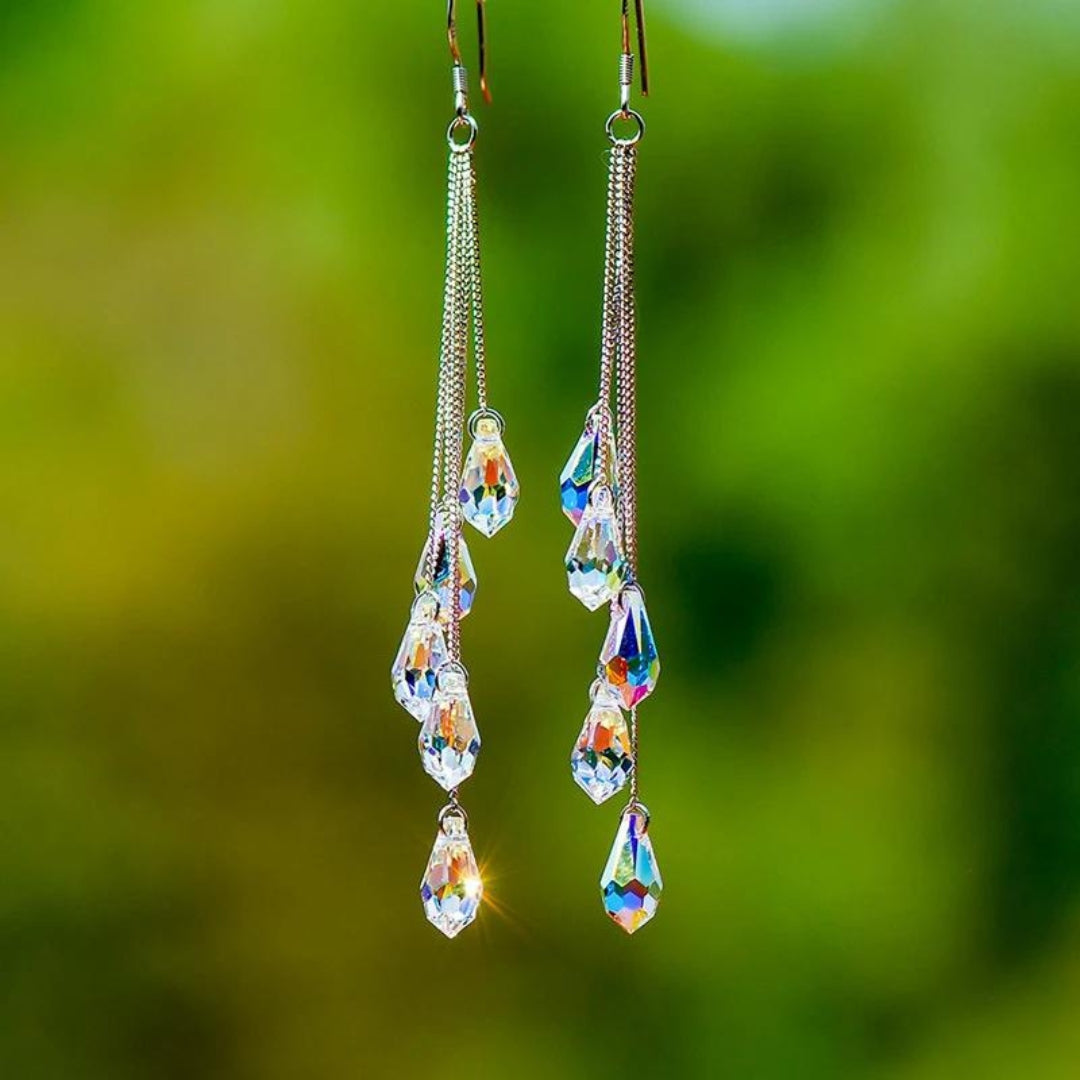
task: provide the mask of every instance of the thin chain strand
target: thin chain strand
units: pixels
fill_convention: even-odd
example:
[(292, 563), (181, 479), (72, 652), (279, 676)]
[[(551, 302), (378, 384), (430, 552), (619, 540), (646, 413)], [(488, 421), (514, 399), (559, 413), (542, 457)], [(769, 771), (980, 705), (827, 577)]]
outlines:
[[(444, 503), (443, 515), (447, 526), (448, 555), (452, 569), (451, 610), (448, 640), (448, 656), (451, 661), (461, 662), (460, 629), (461, 616), (459, 571), (462, 534), (462, 517), (457, 494), (462, 469), (466, 398), (469, 331), (469, 290), (464, 243), (466, 236), (470, 197), (468, 174), (471, 165), (462, 159), (458, 173), (461, 222), (459, 232), (459, 245), (456, 255), (456, 278), (458, 285), (454, 300), (454, 344), (445, 436)], [(466, 158), (468, 151), (457, 156)]]
[(597, 449), (596, 476), (603, 476), (610, 465), (607, 460), (611, 417), (611, 403), (613, 371), (618, 345), (617, 323), (618, 319), (616, 257), (619, 229), (618, 222), (621, 185), (621, 158), (615, 147), (610, 153), (607, 198), (601, 346), (600, 382), (597, 404), (596, 429), (598, 434)]
[(486, 343), (479, 230), (477, 184), (475, 167), (471, 153), (463, 156), (467, 158), (468, 205), (465, 217), (465, 245), (468, 257), (468, 277), (472, 315), (473, 339), (478, 405), (480, 412), (488, 409), (487, 383)]
[(618, 450), (620, 470), (623, 541), (632, 581), (636, 580), (638, 572), (637, 522), (636, 419), (636, 312), (634, 292), (634, 231), (633, 206), (636, 171), (636, 149), (632, 147), (621, 148), (625, 159), (618, 267), (620, 304), (619, 321), (619, 345), (617, 365)]
[(446, 230), (446, 266), (444, 286), (443, 316), (439, 354), (438, 381), (429, 514), (429, 541), (426, 552), (424, 578), (433, 584), (437, 568), (438, 540), (436, 534), (439, 512), (444, 461), (448, 380), (454, 333), (453, 317), (454, 299), (457, 290), (456, 273), (459, 218), (458, 180), (456, 154), (450, 153), (448, 164)]
[[(623, 538), (632, 580), (636, 580), (638, 571), (637, 512), (636, 424), (637, 420), (635, 260), (634, 247), (634, 203), (637, 157), (635, 146), (621, 149), (624, 160), (618, 268), (620, 301), (619, 340), (616, 387), (618, 415)], [(630, 805), (638, 805), (640, 796), (640, 729), (636, 707), (630, 710), (630, 734), (633, 768), (631, 772)]]

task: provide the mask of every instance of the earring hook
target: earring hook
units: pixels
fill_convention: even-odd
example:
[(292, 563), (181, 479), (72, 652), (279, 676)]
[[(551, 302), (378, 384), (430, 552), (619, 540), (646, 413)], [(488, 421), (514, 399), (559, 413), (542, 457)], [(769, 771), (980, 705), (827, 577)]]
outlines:
[[(492, 99), (487, 76), (487, 44), (485, 0), (477, 0), (477, 16), (479, 51), (480, 83), (482, 94), (486, 103), (491, 104)], [(458, 38), (456, 22), (456, 0), (448, 0), (447, 13), (447, 36), (452, 60), (456, 68), (464, 68), (463, 59)]]
[[(649, 75), (644, 0), (634, 0), (634, 13), (636, 25), (638, 52), (640, 65), (641, 91), (643, 96), (649, 96)], [(622, 53), (624, 57), (631, 57), (630, 66), (633, 58), (630, 25), (630, 0), (622, 0), (621, 7)], [(628, 92), (631, 79), (627, 77), (624, 95)]]

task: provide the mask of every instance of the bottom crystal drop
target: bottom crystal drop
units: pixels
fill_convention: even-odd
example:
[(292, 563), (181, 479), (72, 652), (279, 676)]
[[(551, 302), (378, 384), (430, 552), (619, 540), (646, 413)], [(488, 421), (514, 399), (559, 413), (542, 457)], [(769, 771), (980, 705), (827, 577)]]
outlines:
[(628, 933), (632, 934), (655, 916), (663, 887), (663, 883), (652, 846), (647, 834), (647, 815), (634, 807), (624, 812), (609, 858), (600, 882), (604, 906), (609, 916)]
[(468, 835), (464, 819), (454, 813), (445, 818), (438, 834), (421, 883), (420, 893), (426, 916), (429, 922), (449, 938), (453, 938), (475, 919), (482, 899), (483, 883)]

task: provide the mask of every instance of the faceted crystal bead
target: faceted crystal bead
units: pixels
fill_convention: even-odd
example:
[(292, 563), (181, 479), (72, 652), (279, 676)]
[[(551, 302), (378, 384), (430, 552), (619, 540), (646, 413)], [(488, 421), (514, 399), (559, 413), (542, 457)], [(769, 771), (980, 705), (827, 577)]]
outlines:
[[(450, 622), (452, 599), (449, 562), (449, 547), (441, 516), (439, 516), (421, 554), (414, 580), (417, 592), (435, 591), (439, 604), (438, 620), (445, 625)], [(459, 541), (458, 578), (461, 616), (465, 617), (471, 609), (477, 587), (477, 578), (467, 544), (463, 535)], [(434, 582), (428, 580), (426, 573), (428, 551), (433, 542), (436, 546)]]
[(643, 596), (638, 588), (631, 586), (624, 590), (613, 613), (611, 624), (600, 657), (600, 666), (607, 681), (620, 697), (624, 708), (628, 710), (636, 706), (654, 690), (660, 672), (660, 663)]
[(633, 768), (632, 749), (629, 728), (620, 706), (620, 698), (606, 683), (598, 681), (594, 692), (592, 705), (571, 756), (571, 768), (574, 781), (599, 805), (619, 791), (625, 784)]
[(481, 743), (464, 676), (461, 671), (450, 666), (439, 672), (437, 689), (433, 701), (422, 723), (418, 743), (424, 770), (447, 791), (452, 791), (472, 775)]
[[(577, 527), (588, 504), (590, 490), (597, 479), (597, 461), (599, 438), (594, 418), (589, 423), (574, 448), (560, 476), (561, 505), (564, 513)], [(616, 488), (613, 478), (616, 462), (616, 451), (614, 439), (609, 428), (607, 458), (609, 487)]]
[(566, 555), (569, 591), (590, 610), (596, 610), (616, 597), (625, 579), (627, 568), (621, 545), (613, 498), (610, 489), (602, 487), (595, 490), (584, 512)]
[(663, 884), (650, 839), (647, 834), (648, 823), (645, 814), (635, 807), (627, 810), (623, 816), (606, 866), (600, 882), (604, 906), (609, 916), (628, 933), (632, 934), (652, 918), (656, 911), (663, 888)]
[(501, 424), (493, 416), (481, 416), (475, 424), (475, 438), (464, 465), (459, 495), (464, 518), (485, 536), (491, 537), (506, 525), (512, 518), (520, 492), (518, 481), (501, 436)]
[(433, 592), (424, 592), (414, 602), (411, 617), (392, 668), (392, 682), (396, 700), (420, 722), (425, 718), (435, 692), (436, 674), (447, 658), (445, 636), (437, 620), (439, 601)]
[(421, 896), (427, 920), (449, 938), (453, 938), (474, 920), (482, 899), (483, 887), (480, 873), (467, 832), (464, 818), (456, 813), (444, 817), (421, 883)]

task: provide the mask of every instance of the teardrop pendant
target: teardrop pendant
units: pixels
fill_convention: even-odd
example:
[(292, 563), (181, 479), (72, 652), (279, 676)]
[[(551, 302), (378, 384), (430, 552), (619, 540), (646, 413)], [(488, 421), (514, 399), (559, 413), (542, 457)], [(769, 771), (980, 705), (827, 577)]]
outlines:
[(620, 698), (605, 681), (597, 680), (593, 687), (592, 704), (571, 756), (571, 769), (574, 780), (598, 806), (624, 787), (633, 769), (633, 761), (629, 728), (620, 706)]
[(589, 501), (589, 492), (597, 482), (604, 482), (617, 494), (617, 484), (614, 477), (617, 456), (614, 439), (609, 424), (606, 475), (601, 477), (598, 471), (599, 434), (594, 410), (590, 415), (585, 428), (569, 457), (560, 476), (560, 490), (562, 510), (576, 527), (580, 522)]
[(611, 624), (600, 655), (600, 666), (604, 677), (620, 697), (624, 708), (630, 711), (655, 690), (660, 670), (660, 663), (643, 595), (639, 587), (633, 585), (624, 589), (613, 611)]
[(425, 914), (429, 922), (449, 938), (453, 938), (476, 918), (483, 895), (483, 883), (468, 834), (464, 812), (452, 807), (441, 815), (440, 826), (421, 884), (420, 892)]
[(437, 677), (437, 688), (422, 725), (418, 741), (418, 747), (424, 769), (445, 790), (452, 791), (472, 775), (481, 744), (479, 733), (468, 692), (466, 675), (460, 665), (448, 664), (440, 670)]
[(632, 804), (624, 813), (600, 883), (605, 910), (612, 920), (631, 935), (655, 915), (664, 886), (648, 832), (649, 821), (647, 810), (638, 804)]
[(626, 578), (627, 566), (622, 546), (612, 493), (608, 487), (600, 486), (591, 494), (567, 553), (565, 563), (567, 571), (569, 591), (592, 612), (616, 598)]
[[(419, 593), (434, 591), (439, 602), (438, 621), (444, 625), (449, 623), (451, 616), (452, 589), (449, 559), (449, 547), (441, 515), (436, 516), (435, 525), (424, 546), (414, 578), (415, 589)], [(465, 538), (461, 535), (459, 539), (458, 582), (460, 601), (460, 615), (463, 619), (470, 612), (477, 589), (477, 577)], [(434, 580), (427, 580), (428, 555), (432, 544), (436, 544), (434, 566)]]
[(417, 721), (423, 721), (430, 708), (436, 686), (436, 675), (447, 659), (445, 635), (437, 620), (439, 605), (437, 596), (428, 590), (417, 597), (412, 609), (412, 613), (391, 672), (395, 698)]
[(475, 422), (475, 437), (464, 466), (459, 494), (464, 519), (485, 536), (492, 537), (512, 519), (520, 493), (519, 483), (502, 439), (502, 424), (494, 415), (481, 415)]

